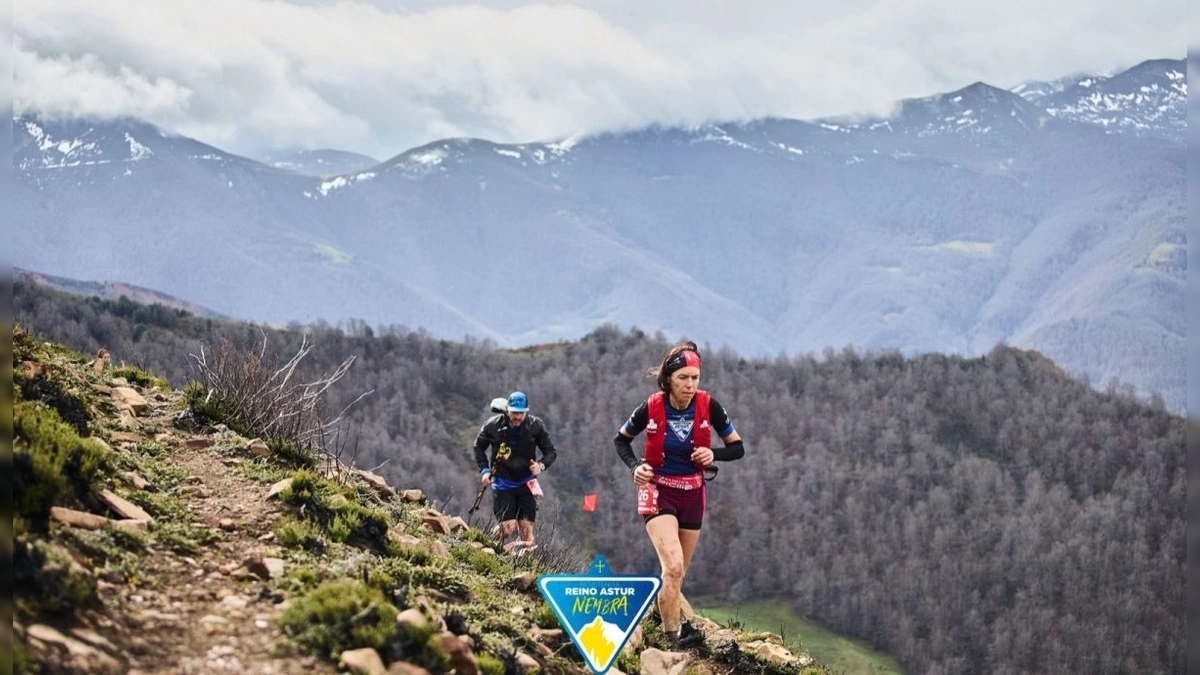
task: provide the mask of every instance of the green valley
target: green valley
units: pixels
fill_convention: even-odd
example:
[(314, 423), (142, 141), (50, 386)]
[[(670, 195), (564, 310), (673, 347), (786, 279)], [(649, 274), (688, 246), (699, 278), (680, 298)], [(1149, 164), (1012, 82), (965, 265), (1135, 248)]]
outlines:
[(701, 598), (694, 602), (694, 609), (699, 613), (725, 626), (736, 621), (744, 630), (767, 631), (783, 636), (793, 650), (802, 648), (833, 672), (849, 675), (903, 675), (904, 671), (895, 660), (886, 654), (872, 649), (867, 643), (837, 634), (793, 611), (788, 601), (781, 599), (756, 600), (733, 605), (710, 598)]

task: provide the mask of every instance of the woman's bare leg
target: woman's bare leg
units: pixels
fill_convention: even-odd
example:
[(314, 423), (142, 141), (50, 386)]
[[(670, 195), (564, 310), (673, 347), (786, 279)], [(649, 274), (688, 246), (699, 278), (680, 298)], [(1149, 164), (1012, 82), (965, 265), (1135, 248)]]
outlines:
[(700, 534), (700, 530), (684, 529), (680, 529), (678, 533), (683, 559), (683, 573), (681, 577), (679, 594), (682, 598), (682, 585), (687, 573), (690, 568), (690, 563), (696, 548)]
[[(661, 566), (662, 586), (659, 592), (657, 602), (664, 632), (676, 632), (680, 630), (681, 621), (680, 612), (680, 595), (685, 568), (685, 557), (678, 526), (678, 520), (672, 515), (663, 515), (651, 519), (646, 524), (646, 530), (655, 548)], [(691, 547), (694, 551), (695, 537), (691, 537)]]

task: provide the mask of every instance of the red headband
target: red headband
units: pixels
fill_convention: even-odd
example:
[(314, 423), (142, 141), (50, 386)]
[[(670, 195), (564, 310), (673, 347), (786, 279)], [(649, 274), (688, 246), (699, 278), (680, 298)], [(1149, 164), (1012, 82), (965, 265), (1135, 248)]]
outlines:
[(696, 352), (689, 349), (685, 349), (677, 354), (667, 361), (665, 368), (665, 372), (668, 376), (674, 372), (684, 367), (693, 367), (700, 368), (701, 362), (699, 355)]

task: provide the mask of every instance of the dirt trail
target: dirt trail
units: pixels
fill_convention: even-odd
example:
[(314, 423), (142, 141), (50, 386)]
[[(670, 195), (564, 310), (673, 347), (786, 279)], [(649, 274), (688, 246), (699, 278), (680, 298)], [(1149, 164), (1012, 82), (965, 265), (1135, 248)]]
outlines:
[(270, 579), (279, 575), (285, 554), (273, 541), (272, 529), (282, 510), (277, 500), (265, 499), (269, 488), (234, 468), (246, 459), (246, 450), (221, 438), (234, 439), (234, 434), (198, 435), (174, 427), (174, 417), (181, 410), (179, 393), (147, 393), (150, 407), (135, 418), (123, 417), (124, 431), (111, 433), (117, 452), (133, 452), (138, 443), (151, 440), (167, 449), (156, 461), (185, 477), (177, 485), (144, 487), (173, 497), (185, 508), (190, 527), (211, 527), (215, 541), (203, 545), (189, 556), (167, 548), (161, 538), (141, 553), (130, 578), (100, 572), (96, 589), (104, 604), (104, 612), (84, 612), (84, 626), (57, 627), (64, 633), (94, 647), (100, 653), (80, 654), (76, 644), (65, 642), (63, 669), (78, 672), (116, 672), (140, 675), (231, 673), (286, 675), (338, 673), (330, 663), (298, 652), (276, 625), (289, 600)]
[(137, 626), (137, 639), (145, 643), (147, 650), (129, 655), (131, 675), (228, 672), (285, 675), (305, 673), (336, 673), (335, 669), (311, 656), (297, 654), (276, 625), (287, 598), (250, 572), (243, 563), (249, 560), (252, 568), (261, 569), (254, 563), (264, 558), (283, 558), (282, 552), (270, 542), (270, 530), (279, 513), (274, 502), (264, 499), (267, 488), (231, 468), (241, 460), (230, 455), (222, 457), (215, 447), (189, 448), (184, 444), (171, 459), (171, 464), (189, 476), (178, 491), (198, 523), (222, 531), (225, 538), (190, 557), (159, 550), (146, 558), (153, 583), (146, 589), (119, 588), (121, 603)]

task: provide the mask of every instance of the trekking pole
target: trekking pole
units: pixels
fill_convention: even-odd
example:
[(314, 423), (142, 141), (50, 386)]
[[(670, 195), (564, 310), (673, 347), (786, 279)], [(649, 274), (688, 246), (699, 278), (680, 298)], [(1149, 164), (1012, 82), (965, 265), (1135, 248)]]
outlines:
[[(468, 518), (470, 518), (480, 507), (484, 495), (489, 484), (482, 484), (475, 497), (474, 503), (468, 512)], [(499, 451), (494, 454), (489, 469), (489, 475), (494, 475), (499, 453)]]
[[(501, 442), (500, 446), (492, 456), (492, 465), (487, 467), (487, 471), (493, 478), (496, 477), (496, 462), (501, 460), (508, 459), (513, 450)], [(470, 504), (470, 509), (467, 513), (467, 518), (475, 514), (479, 507), (480, 502), (484, 501), (484, 494), (487, 490), (487, 485), (479, 485), (479, 492), (475, 492), (475, 503)]]
[(479, 508), (487, 487), (487, 485), (482, 485), (476, 494), (474, 502), (468, 512), (468, 517), (472, 516)]
[[(502, 414), (506, 413), (508, 401), (507, 398), (501, 397), (493, 399), (490, 405), (491, 412)], [(484, 495), (488, 486), (483, 484), (477, 493), (473, 504), (468, 513), (468, 519), (479, 509)], [(495, 472), (498, 451), (493, 457), (489, 470), (490, 474)]]

